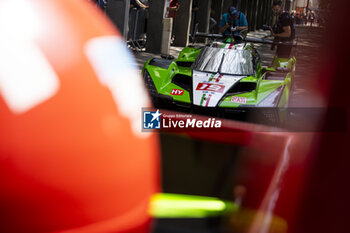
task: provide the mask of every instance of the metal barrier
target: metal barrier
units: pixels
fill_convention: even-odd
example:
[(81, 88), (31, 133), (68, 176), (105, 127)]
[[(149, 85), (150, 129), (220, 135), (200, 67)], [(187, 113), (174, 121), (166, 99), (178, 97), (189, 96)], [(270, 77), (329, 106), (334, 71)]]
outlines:
[(129, 19), (129, 28), (127, 40), (128, 47), (137, 51), (143, 51), (145, 48), (145, 40), (146, 42), (145, 32), (147, 17), (147, 10), (143, 9), (132, 8), (131, 10), (130, 8)]

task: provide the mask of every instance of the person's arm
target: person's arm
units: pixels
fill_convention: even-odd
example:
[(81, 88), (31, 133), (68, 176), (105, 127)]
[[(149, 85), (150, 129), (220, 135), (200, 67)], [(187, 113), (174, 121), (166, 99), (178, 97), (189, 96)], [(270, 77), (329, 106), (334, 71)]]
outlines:
[(229, 29), (230, 26), (227, 22), (224, 26), (220, 27), (219, 31), (220, 33), (224, 33), (227, 29)]
[(272, 35), (276, 37), (285, 38), (289, 38), (291, 35), (291, 27), (289, 26), (283, 26), (282, 29), (283, 27), (283, 31), (282, 33), (278, 33), (276, 34), (272, 32), (274, 31), (271, 31)]
[(246, 29), (248, 29), (248, 26), (237, 26), (236, 29), (240, 31)]
[(177, 11), (177, 7), (168, 7), (167, 9), (170, 11)]
[(224, 17), (222, 17), (222, 18), (219, 25), (219, 33), (224, 33), (230, 26), (226, 21)]
[(139, 0), (136, 0), (137, 4), (141, 7), (146, 9), (146, 8), (150, 7), (144, 4)]
[(240, 26), (237, 26), (236, 29), (240, 31), (246, 29), (248, 29), (248, 23), (246, 18), (244, 14), (242, 12), (240, 15), (240, 21), (239, 19)]

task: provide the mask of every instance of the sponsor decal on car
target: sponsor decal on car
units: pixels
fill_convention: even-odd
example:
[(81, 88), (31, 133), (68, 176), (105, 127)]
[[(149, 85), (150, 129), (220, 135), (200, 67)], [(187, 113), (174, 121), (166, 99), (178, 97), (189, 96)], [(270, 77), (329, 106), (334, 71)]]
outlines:
[(176, 89), (172, 89), (171, 93), (169, 94), (174, 95), (182, 96), (184, 92), (184, 90)]
[(231, 99), (231, 102), (235, 103), (246, 104), (247, 102), (247, 98), (245, 97), (237, 97), (233, 96)]

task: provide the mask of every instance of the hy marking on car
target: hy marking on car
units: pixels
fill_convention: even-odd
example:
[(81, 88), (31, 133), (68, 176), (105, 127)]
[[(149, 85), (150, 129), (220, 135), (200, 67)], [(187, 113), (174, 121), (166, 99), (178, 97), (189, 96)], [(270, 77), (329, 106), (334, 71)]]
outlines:
[(182, 96), (184, 92), (184, 90), (176, 89), (172, 89), (171, 93), (169, 94), (174, 95)]

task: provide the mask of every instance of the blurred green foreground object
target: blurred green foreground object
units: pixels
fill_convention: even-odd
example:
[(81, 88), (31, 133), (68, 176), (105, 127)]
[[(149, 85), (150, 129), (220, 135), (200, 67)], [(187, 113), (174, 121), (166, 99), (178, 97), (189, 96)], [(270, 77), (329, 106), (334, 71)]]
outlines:
[(160, 193), (152, 196), (149, 212), (152, 217), (161, 218), (202, 218), (209, 217), (226, 215), (230, 214), (239, 210), (239, 206), (232, 202), (220, 200), (221, 199), (210, 197), (198, 196), (175, 194)]

